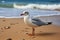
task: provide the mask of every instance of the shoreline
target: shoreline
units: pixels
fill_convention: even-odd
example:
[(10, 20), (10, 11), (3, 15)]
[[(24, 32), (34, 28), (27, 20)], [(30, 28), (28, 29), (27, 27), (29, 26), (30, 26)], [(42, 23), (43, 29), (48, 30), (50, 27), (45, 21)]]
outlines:
[[(60, 25), (60, 15), (52, 15), (50, 16), (39, 16), (35, 17), (38, 18), (43, 21), (48, 22), (52, 22), (52, 24), (56, 25)], [(23, 19), (23, 17), (3, 17), (5, 18), (0, 18), (1, 19)]]

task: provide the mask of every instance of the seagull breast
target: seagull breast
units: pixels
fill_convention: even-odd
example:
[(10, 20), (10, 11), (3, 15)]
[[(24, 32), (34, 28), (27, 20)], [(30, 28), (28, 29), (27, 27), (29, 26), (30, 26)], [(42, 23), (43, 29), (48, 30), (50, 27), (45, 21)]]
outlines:
[(33, 27), (38, 26), (34, 24), (33, 25), (32, 20), (29, 16), (30, 15), (28, 15), (24, 17), (24, 23), (31, 27)]

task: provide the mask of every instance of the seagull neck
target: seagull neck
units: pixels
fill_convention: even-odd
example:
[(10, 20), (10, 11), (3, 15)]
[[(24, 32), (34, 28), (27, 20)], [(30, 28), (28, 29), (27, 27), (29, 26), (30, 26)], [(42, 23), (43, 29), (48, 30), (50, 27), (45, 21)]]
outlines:
[(29, 15), (25, 16), (24, 17), (24, 21), (26, 24), (29, 20)]
[(29, 19), (29, 15), (25, 16), (24, 15), (24, 19)]

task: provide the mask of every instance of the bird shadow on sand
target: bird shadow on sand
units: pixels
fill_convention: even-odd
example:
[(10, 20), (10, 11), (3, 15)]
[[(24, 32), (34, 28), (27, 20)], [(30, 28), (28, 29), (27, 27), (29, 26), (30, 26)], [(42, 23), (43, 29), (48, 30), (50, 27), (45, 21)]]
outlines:
[(34, 35), (39, 36), (50, 36), (58, 34), (55, 32), (44, 32), (42, 33), (37, 33)]

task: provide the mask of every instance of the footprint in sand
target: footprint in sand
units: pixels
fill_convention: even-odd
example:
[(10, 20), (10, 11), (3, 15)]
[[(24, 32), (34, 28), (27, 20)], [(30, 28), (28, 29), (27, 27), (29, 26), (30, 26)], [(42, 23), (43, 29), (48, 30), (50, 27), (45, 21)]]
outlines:
[(10, 29), (11, 27), (10, 26), (6, 26), (6, 27), (3, 28), (5, 29)]
[(29, 31), (25, 31), (30, 28), (25, 28), (25, 30), (22, 30), (20, 31), (27, 32)]
[(10, 25), (15, 25), (15, 23), (10, 23)]
[(10, 23), (10, 25), (13, 25), (18, 24), (20, 23)]
[(4, 23), (6, 20), (3, 20)]
[(0, 28), (0, 33), (3, 32), (4, 32), (3, 28)]
[(23, 30), (20, 31), (27, 32), (29, 31)]
[(2, 32), (6, 29), (10, 29), (12, 27), (8, 26), (5, 26), (7, 27), (0, 28), (1, 30), (0, 31)]
[(6, 26), (6, 27), (1, 28), (1, 30), (8, 29), (12, 28), (10, 26)]
[(30, 28), (26, 28), (24, 29), (28, 29)]

